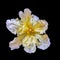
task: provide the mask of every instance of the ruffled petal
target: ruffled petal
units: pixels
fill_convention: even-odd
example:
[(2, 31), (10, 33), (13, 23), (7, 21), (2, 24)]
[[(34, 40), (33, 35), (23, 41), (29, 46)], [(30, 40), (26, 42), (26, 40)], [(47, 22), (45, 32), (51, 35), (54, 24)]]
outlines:
[(38, 48), (44, 50), (46, 49), (50, 46), (51, 42), (50, 44), (50, 39), (49, 39), (45, 42), (41, 42), (41, 44), (42, 45), (38, 46)]
[(44, 25), (44, 29), (47, 30), (48, 28), (48, 22), (45, 20), (40, 20), (43, 25)]
[(14, 34), (16, 34), (17, 30), (16, 30), (19, 26), (20, 25), (19, 20), (15, 19), (10, 19), (12, 20), (7, 20), (6, 22), (6, 26), (9, 31)]
[(32, 11), (31, 13), (30, 9), (26, 8), (24, 10), (24, 14), (27, 15), (31, 15)]
[(19, 12), (19, 16), (21, 19), (21, 21), (24, 21), (22, 22), (27, 21), (31, 19), (31, 13), (30, 9), (26, 8), (25, 10), (24, 8), (24, 12), (20, 11)]
[(36, 49), (36, 46), (34, 45), (29, 48), (25, 47), (24, 50), (25, 51), (27, 51), (25, 52), (32, 54), (30, 53), (35, 53)]
[(20, 18), (24, 18), (24, 15), (22, 11), (18, 11), (20, 12), (18, 13)]
[(25, 36), (25, 37), (22, 41), (22, 45), (25, 47), (29, 47), (33, 44), (36, 44), (37, 41), (34, 36)]
[(9, 48), (10, 46), (11, 50), (18, 49), (21, 44), (21, 40), (20, 42), (19, 38), (14, 38), (13, 41), (12, 40), (9, 44)]
[(34, 26), (35, 32), (37, 32), (41, 34), (45, 33), (48, 28), (48, 24), (47, 21), (43, 20), (39, 20)]
[(36, 35), (36, 37), (39, 41), (40, 43), (41, 44), (37, 46), (38, 48), (43, 50), (47, 49), (50, 45), (51, 44), (50, 41), (49, 37), (46, 35), (41, 35), (43, 36), (39, 35)]
[(36, 40), (32, 35), (31, 37), (27, 36), (22, 40), (22, 44), (24, 48), (24, 52), (25, 51), (28, 53), (34, 53), (36, 50)]
[(30, 21), (32, 25), (35, 25), (39, 19), (39, 17), (35, 15), (32, 15), (32, 17)]
[(37, 21), (39, 20), (39, 17), (35, 15), (32, 15), (32, 20)]

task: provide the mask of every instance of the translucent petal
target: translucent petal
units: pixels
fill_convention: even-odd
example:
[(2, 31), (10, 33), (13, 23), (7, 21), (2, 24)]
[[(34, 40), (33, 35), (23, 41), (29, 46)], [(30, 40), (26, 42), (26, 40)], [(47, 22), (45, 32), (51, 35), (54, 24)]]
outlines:
[(39, 41), (40, 43), (41, 44), (37, 46), (38, 48), (43, 50), (47, 49), (50, 45), (51, 44), (50, 41), (49, 37), (46, 35), (36, 35), (36, 37)]
[(37, 22), (34, 26), (35, 33), (36, 32), (37, 32), (41, 34), (45, 33), (48, 28), (48, 24), (45, 20), (41, 20)]
[(39, 17), (35, 15), (32, 15), (32, 20), (36, 20), (35, 21), (39, 20)]
[(9, 44), (9, 48), (10, 46), (11, 50), (18, 49), (21, 44), (21, 40), (18, 39), (20, 38), (14, 38), (13, 41), (12, 40)]
[(27, 51), (25, 52), (32, 54), (30, 53), (35, 53), (36, 49), (36, 46), (34, 45), (30, 48), (26, 48), (25, 46), (24, 51)]
[(22, 11), (19, 11), (19, 16), (20, 18), (24, 18), (24, 15)]
[(31, 13), (30, 9), (26, 8), (25, 10), (24, 8), (24, 14), (29, 15), (31, 15)]
[(44, 50), (46, 49), (50, 46), (51, 42), (50, 44), (50, 40), (49, 38), (46, 42), (42, 41), (43, 42), (39, 42), (41, 43), (39, 47), (38, 45), (38, 48)]
[(23, 43), (24, 49), (27, 53), (34, 53), (36, 50), (36, 44), (35, 46), (36, 42), (36, 38), (35, 40), (34, 36), (29, 36), (31, 37), (27, 36), (23, 39)]
[(19, 21), (15, 19), (10, 19), (12, 20), (7, 20), (6, 22), (6, 26), (9, 31), (14, 34), (16, 34), (16, 30), (19, 26), (20, 25)]
[(22, 41), (22, 45), (25, 47), (31, 47), (31, 45), (36, 44), (37, 41), (34, 36), (26, 36)]
[(22, 44), (25, 48), (26, 47), (28, 46), (30, 42), (28, 41), (29, 37), (30, 36), (24, 36), (26, 37), (22, 40)]
[(32, 17), (30, 21), (32, 25), (35, 25), (39, 19), (40, 18), (35, 15), (32, 15)]
[(48, 28), (48, 22), (45, 20), (40, 20), (43, 25), (44, 25), (44, 29), (47, 30)]

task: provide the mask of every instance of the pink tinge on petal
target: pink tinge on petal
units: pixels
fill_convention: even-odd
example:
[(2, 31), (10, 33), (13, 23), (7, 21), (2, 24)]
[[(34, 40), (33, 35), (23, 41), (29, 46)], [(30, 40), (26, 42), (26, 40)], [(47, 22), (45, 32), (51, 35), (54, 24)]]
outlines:
[(21, 44), (17, 39), (18, 38), (14, 38), (14, 40), (9, 43), (9, 48), (10, 46), (11, 50), (18, 49), (19, 48)]

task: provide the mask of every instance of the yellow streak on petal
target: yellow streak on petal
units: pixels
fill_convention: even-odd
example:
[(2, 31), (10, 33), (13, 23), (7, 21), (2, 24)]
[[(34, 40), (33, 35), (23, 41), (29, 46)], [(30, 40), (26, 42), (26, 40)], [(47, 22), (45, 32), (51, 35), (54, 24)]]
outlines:
[(34, 29), (38, 28), (42, 29), (45, 25), (38, 21), (34, 26)]

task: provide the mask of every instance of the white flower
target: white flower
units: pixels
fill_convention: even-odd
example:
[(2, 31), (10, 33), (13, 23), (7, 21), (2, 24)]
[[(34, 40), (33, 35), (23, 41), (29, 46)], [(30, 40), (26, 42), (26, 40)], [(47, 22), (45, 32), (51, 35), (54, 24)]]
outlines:
[(48, 22), (45, 20), (40, 20), (39, 17), (33, 14), (31, 14), (32, 12), (27, 8), (23, 10), (25, 11), (24, 12), (20, 11), (19, 12), (19, 17), (22, 19), (15, 18), (17, 19), (11, 19), (10, 21), (10, 19), (6, 21), (6, 26), (9, 31), (14, 34), (18, 36), (14, 38), (13, 41), (10, 41), (9, 46), (11, 49), (12, 50), (17, 49), (22, 45), (24, 47), (24, 51), (26, 51), (28, 53), (35, 53), (36, 49), (36, 47), (43, 50), (47, 49), (50, 45), (50, 43), (51, 45), (50, 40), (47, 34), (46, 35), (46, 31), (48, 28)]

